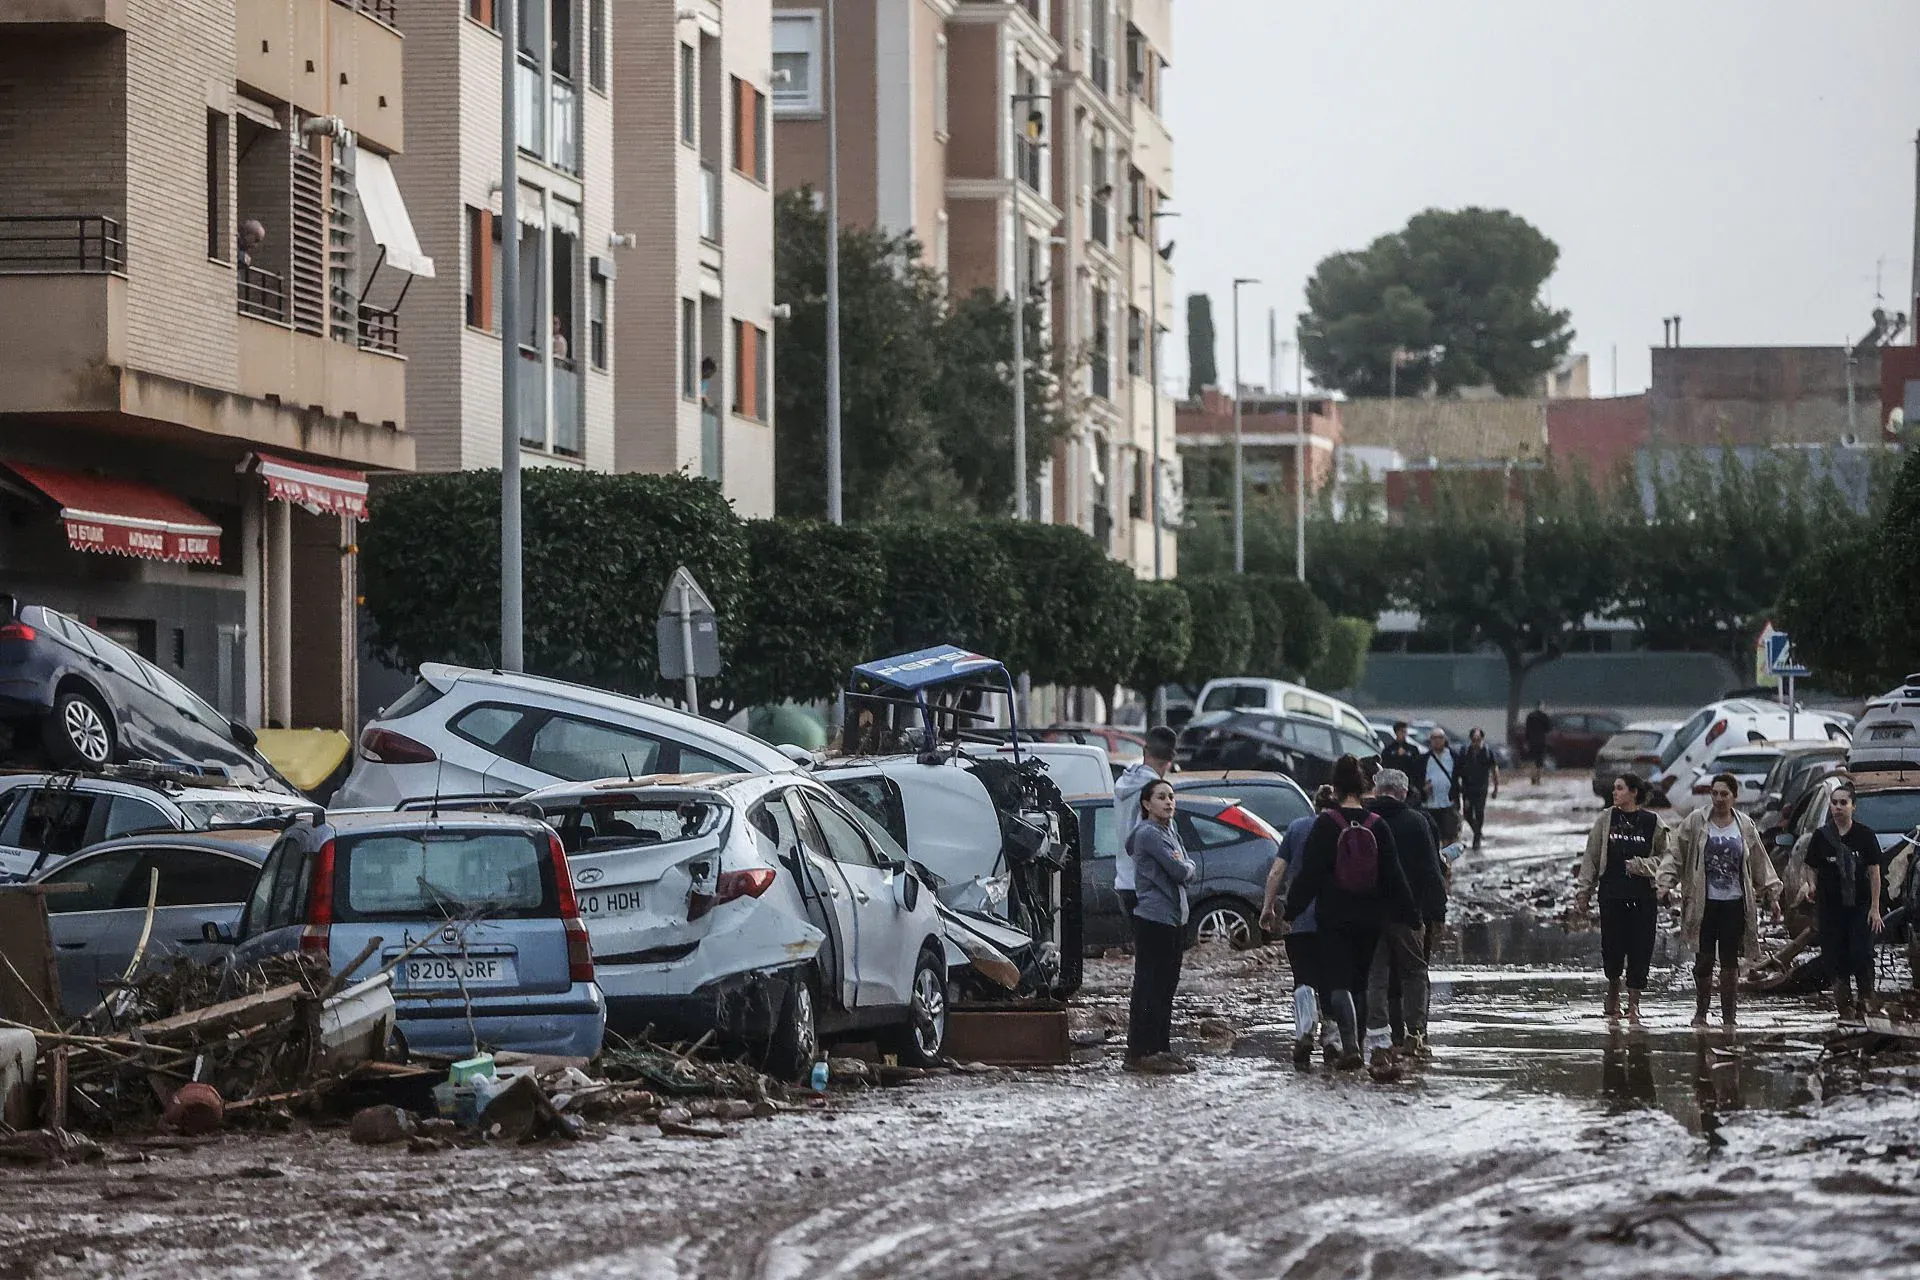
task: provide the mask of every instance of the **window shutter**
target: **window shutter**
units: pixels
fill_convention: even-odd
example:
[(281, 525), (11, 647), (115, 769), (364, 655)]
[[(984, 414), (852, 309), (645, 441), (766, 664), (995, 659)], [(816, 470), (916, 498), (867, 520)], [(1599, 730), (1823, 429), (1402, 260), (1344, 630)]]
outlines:
[(736, 364), (736, 377), (739, 384), (739, 398), (742, 416), (756, 420), (761, 416), (758, 401), (758, 330), (746, 322), (736, 322), (738, 326), (740, 350), (739, 358)]
[(472, 232), (474, 239), (473, 251), (474, 277), (472, 284), (472, 311), (468, 321), (473, 327), (490, 331), (494, 328), (493, 308), (495, 263), (495, 214), (485, 209), (476, 209)]

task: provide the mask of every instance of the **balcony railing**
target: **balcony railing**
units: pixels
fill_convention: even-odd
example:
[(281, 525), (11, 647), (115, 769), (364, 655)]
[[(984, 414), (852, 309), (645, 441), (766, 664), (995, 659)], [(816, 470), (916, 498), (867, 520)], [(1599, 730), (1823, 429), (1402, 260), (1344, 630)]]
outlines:
[(397, 0), (334, 0), (347, 9), (353, 9), (372, 17), (388, 26), (397, 28)]
[(518, 435), (523, 444), (539, 448), (545, 448), (548, 442), (547, 421), (547, 393), (541, 351), (522, 344), (520, 348), (521, 363), (517, 372), (516, 397)]
[(108, 216), (84, 215), (23, 215), (0, 217), (0, 274), (91, 273), (117, 272), (125, 268), (125, 249), (120, 222)]
[(358, 307), (358, 345), (363, 349), (398, 354), (398, 325), (396, 309), (375, 307), (362, 302)]
[(249, 265), (239, 265), (236, 273), (237, 295), (237, 308), (239, 313), (283, 324), (287, 317), (287, 293), (285, 275)]
[(554, 426), (552, 447), (556, 452), (576, 456), (582, 453), (581, 392), (579, 374), (574, 360), (556, 357), (553, 362), (553, 414)]
[(720, 241), (719, 218), (719, 176), (712, 167), (703, 163), (701, 169), (700, 196), (700, 236), (705, 240), (716, 243)]
[(556, 77), (551, 84), (551, 138), (552, 152), (550, 159), (554, 166), (569, 173), (578, 174), (580, 170), (580, 148), (576, 106), (577, 95), (574, 86)]

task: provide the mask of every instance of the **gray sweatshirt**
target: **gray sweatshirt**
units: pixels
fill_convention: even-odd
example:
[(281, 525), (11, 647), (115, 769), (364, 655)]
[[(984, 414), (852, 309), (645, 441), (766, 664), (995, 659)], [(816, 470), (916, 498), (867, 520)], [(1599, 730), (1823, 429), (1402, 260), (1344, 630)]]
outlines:
[(1166, 925), (1185, 925), (1188, 914), (1188, 902), (1185, 887), (1196, 875), (1195, 865), (1186, 855), (1173, 831), (1152, 821), (1142, 821), (1127, 840), (1127, 850), (1134, 862), (1137, 900), (1134, 914), (1145, 920)]

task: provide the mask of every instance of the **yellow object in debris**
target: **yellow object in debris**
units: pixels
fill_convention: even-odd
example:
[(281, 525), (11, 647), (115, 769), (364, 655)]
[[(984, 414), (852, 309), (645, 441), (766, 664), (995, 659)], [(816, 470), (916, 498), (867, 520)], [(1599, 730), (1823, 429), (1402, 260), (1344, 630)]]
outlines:
[(351, 752), (353, 742), (343, 731), (322, 729), (262, 729), (257, 731), (257, 749), (287, 780), (302, 791), (313, 791), (329, 779)]

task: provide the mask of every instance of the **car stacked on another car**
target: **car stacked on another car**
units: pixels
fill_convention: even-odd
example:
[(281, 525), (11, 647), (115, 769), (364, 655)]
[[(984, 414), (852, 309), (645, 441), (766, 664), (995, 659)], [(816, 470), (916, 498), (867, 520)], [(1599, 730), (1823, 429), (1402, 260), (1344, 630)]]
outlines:
[(612, 1028), (627, 1035), (651, 1028), (691, 1039), (713, 1033), (729, 1044), (746, 1046), (782, 1078), (799, 1079), (811, 1068), (824, 1037), (872, 1031), (911, 1065), (933, 1065), (945, 1045), (949, 953), (937, 901), (901, 848), (822, 783), (800, 774), (784, 773), (602, 781), (542, 788), (516, 801), (512, 810), (542, 819), (556, 830), (568, 854)]
[(1195, 718), (1177, 735), (1176, 760), (1183, 771), (1229, 770), (1283, 773), (1308, 791), (1329, 780), (1335, 763), (1345, 753), (1361, 758), (1377, 756), (1380, 750), (1370, 728), (1362, 735), (1314, 716), (1291, 715), (1260, 711), (1210, 711)]
[(1732, 747), (1750, 743), (1764, 744), (1796, 738), (1847, 742), (1848, 734), (1845, 725), (1833, 715), (1754, 699), (1737, 698), (1706, 704), (1680, 726), (1662, 749), (1656, 774), (1649, 777), (1659, 797), (1677, 804), (1703, 764)]
[(1196, 702), (1195, 717), (1215, 712), (1266, 711), (1313, 718), (1336, 726), (1347, 733), (1360, 738), (1370, 738), (1374, 731), (1366, 716), (1350, 704), (1307, 686), (1276, 679), (1249, 677), (1209, 680), (1202, 688)]

